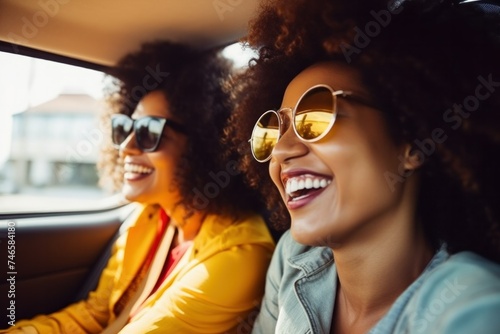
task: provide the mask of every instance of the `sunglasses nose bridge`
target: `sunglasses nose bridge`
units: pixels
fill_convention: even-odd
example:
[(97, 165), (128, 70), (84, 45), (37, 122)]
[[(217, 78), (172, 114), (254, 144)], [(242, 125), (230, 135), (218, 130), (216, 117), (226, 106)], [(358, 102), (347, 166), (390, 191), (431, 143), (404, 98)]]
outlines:
[(123, 142), (119, 145), (119, 150), (120, 154), (130, 154), (134, 152), (140, 152), (137, 142), (135, 131), (132, 130), (127, 136)]
[(291, 126), (292, 110), (289, 108), (281, 108), (276, 112), (278, 116), (280, 125), (280, 132), (279, 134), (280, 138), (289, 130)]

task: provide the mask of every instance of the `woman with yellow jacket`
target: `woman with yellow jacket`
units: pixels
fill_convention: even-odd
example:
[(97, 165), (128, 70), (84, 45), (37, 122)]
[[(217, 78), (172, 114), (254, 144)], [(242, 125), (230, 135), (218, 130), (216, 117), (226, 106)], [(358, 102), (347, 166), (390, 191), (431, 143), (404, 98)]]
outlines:
[(112, 255), (100, 278), (98, 286), (86, 299), (51, 315), (40, 315), (31, 320), (19, 321), (8, 333), (223, 333), (248, 331), (249, 325), (245, 319), (259, 303), (263, 293), (265, 274), (274, 246), (273, 240), (262, 218), (257, 213), (261, 205), (254, 192), (247, 189), (236, 166), (237, 156), (235, 152), (229, 152), (221, 142), (223, 128), (232, 109), (228, 93), (223, 83), (230, 74), (230, 64), (215, 51), (201, 52), (182, 45), (166, 42), (144, 44), (139, 51), (125, 56), (110, 73), (115, 79), (116, 89), (109, 92), (114, 109), (108, 120), (114, 149), (105, 149), (100, 166), (103, 180), (112, 180), (128, 200), (140, 203), (138, 209), (127, 222), (127, 230), (115, 243)]

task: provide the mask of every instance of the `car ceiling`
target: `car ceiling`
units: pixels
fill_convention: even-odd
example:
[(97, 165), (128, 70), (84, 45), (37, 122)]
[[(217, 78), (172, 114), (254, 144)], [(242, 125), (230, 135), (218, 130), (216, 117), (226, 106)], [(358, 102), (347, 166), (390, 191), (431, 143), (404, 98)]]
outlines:
[[(125, 54), (136, 49), (145, 41), (164, 39), (187, 43), (205, 48), (228, 44), (241, 38), (246, 34), (247, 24), (258, 6), (258, 0), (84, 0), (0, 0), (0, 41), (23, 46), (105, 66), (113, 65)], [(20, 49), (12, 48), (14, 52)]]

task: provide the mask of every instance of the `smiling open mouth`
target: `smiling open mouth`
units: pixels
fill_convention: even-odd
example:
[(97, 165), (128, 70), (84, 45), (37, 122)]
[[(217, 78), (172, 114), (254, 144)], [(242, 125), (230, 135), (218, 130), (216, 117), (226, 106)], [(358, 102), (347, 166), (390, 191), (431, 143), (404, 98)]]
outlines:
[(131, 164), (125, 164), (124, 167), (125, 172), (127, 172), (139, 174), (149, 174), (153, 172), (153, 169), (151, 168), (139, 165)]
[(294, 201), (299, 200), (319, 191), (327, 187), (331, 182), (331, 180), (323, 177), (313, 176), (308, 175), (306, 176), (293, 177), (286, 180), (285, 191), (289, 198)]

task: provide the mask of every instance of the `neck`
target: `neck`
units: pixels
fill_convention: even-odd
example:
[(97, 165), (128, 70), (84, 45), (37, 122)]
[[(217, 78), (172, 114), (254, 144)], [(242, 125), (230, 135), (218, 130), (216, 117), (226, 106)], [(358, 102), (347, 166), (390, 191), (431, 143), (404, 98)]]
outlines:
[(344, 319), (350, 319), (353, 324), (359, 321), (370, 322), (374, 325), (388, 310), (395, 300), (422, 272), (432, 257), (433, 251), (427, 242), (421, 229), (417, 228), (417, 224), (394, 217), (387, 224), (376, 224), (378, 231), (367, 231), (370, 237), (336, 246), (332, 248), (338, 275), (338, 285), (336, 303), (336, 312), (340, 311)]
[(423, 271), (435, 252), (427, 241), (421, 226), (415, 218), (416, 214), (416, 185), (415, 181), (408, 180), (400, 201), (389, 210), (379, 216), (374, 218), (361, 230), (343, 243), (332, 246), (339, 282), (337, 292), (336, 306), (350, 319), (378, 319), (387, 312), (396, 299)]
[(206, 216), (206, 214), (202, 212), (196, 211), (186, 219), (186, 215), (187, 213), (184, 207), (179, 206), (170, 213), (170, 223), (177, 227), (177, 231), (176, 235), (174, 239), (174, 246), (184, 242), (193, 240), (198, 234), (202, 224)]

